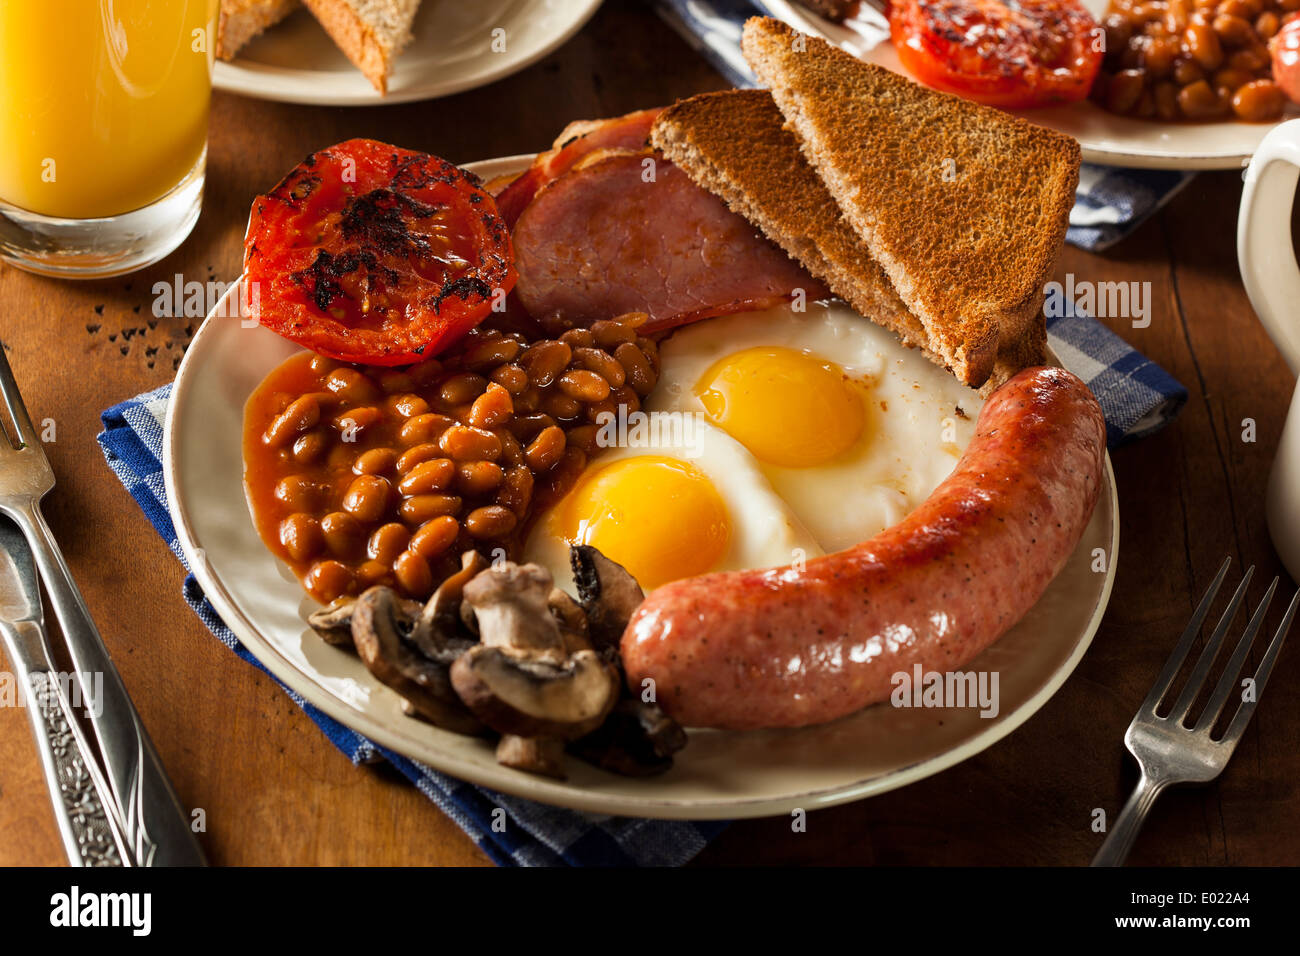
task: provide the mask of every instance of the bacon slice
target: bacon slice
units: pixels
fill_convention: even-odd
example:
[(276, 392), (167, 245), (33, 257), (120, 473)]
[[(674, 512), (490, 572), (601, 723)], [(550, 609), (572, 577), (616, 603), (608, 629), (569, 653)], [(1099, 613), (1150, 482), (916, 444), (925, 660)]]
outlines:
[(639, 150), (645, 147), (652, 124), (663, 108), (658, 107), (631, 113), (611, 119), (574, 121), (567, 126), (555, 140), (551, 149), (538, 155), (531, 166), (499, 192), (493, 191), (500, 214), (512, 229), (522, 213), (541, 189), (567, 172), (587, 155), (601, 149), (622, 149)]
[(580, 325), (636, 310), (650, 314), (647, 331), (659, 331), (709, 317), (777, 305), (802, 289), (808, 299), (829, 297), (827, 289), (720, 200), (698, 187), (678, 167), (649, 151), (608, 150), (589, 155), (566, 174), (540, 191), (518, 220), (513, 234), (518, 280), (516, 295), (534, 318), (558, 316)]

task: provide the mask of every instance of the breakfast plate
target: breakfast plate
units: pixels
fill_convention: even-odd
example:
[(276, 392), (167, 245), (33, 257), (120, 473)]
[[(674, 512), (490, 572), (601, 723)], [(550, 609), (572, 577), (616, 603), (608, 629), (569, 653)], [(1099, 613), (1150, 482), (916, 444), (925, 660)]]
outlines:
[[(499, 765), (490, 742), (448, 732), (404, 715), (400, 696), (376, 680), (354, 654), (323, 642), (305, 622), (314, 605), (289, 570), (266, 549), (250, 518), (243, 487), (242, 439), (244, 403), (267, 374), (299, 348), (264, 328), (233, 318), (241, 286), (236, 282), (199, 329), (179, 369), (164, 430), (164, 472), (171, 516), (189, 565), (214, 607), (242, 642), (273, 674), (315, 707), (380, 744), (448, 774), (499, 791), (570, 808), (608, 814), (685, 819), (756, 817), (843, 803), (893, 789), (941, 771), (985, 749), (1027, 720), (1063, 684), (1087, 649), (1105, 611), (1114, 578), (1119, 522), (1114, 478), (1107, 458), (1102, 493), (1088, 526), (1068, 562), (1027, 616), (969, 665), (969, 671), (999, 674), (998, 713), (982, 718), (977, 709), (874, 706), (832, 723), (795, 730), (740, 732), (696, 730), (668, 773), (654, 778), (622, 778), (573, 760), (564, 782), (530, 775)], [(512, 157), (468, 166), (484, 179), (521, 171), (532, 157)]]
[(599, 6), (601, 0), (479, 0), (473, 4), (430, 2), (421, 5), (411, 29), (415, 38), (395, 62), (387, 94), (380, 96), (307, 11), (300, 10), (244, 47), (233, 62), (216, 62), (213, 78), (214, 88), (256, 98), (313, 105), (384, 105), (435, 98), (486, 85), (529, 66), (566, 42), (587, 22)]
[[(1079, 140), (1084, 162), (1127, 167), (1198, 170), (1242, 168), (1276, 124), (1232, 121), (1177, 123), (1142, 120), (1113, 114), (1087, 100), (1066, 105), (1022, 111), (1017, 114)], [(909, 76), (888, 38), (888, 23), (864, 3), (862, 16), (848, 24), (831, 23), (790, 0), (762, 0), (770, 14), (797, 29), (821, 37), (866, 61)], [(1100, 21), (1107, 9), (1109, 0), (1083, 0), (1083, 5)], [(1292, 104), (1282, 121), (1300, 114)]]

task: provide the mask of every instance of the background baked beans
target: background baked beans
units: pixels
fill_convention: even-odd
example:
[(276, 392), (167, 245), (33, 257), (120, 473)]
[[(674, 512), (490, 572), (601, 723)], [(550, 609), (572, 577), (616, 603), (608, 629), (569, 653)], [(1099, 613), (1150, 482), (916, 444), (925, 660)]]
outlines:
[(1113, 0), (1105, 20), (1106, 49), (1103, 67), (1092, 90), (1092, 98), (1111, 112), (1142, 118), (1165, 120), (1213, 120), (1233, 117), (1261, 123), (1281, 118), (1287, 99), (1273, 79), (1267, 41), (1279, 30), (1286, 17), (1300, 9), (1300, 0)]
[(468, 547), (515, 557), (533, 516), (567, 492), (594, 452), (595, 418), (602, 411), (635, 410), (658, 378), (656, 343), (638, 334), (645, 315), (633, 313), (580, 328), (549, 328), (543, 339), (508, 330), (479, 328), (465, 337), (454, 352), (406, 368), (382, 369), (346, 364), (320, 356), (298, 355), (272, 372), (250, 400), (245, 419), (246, 486), (259, 531), (273, 551), (293, 568), (308, 591), (323, 603), (381, 582), (421, 600), (459, 566), (459, 555)]

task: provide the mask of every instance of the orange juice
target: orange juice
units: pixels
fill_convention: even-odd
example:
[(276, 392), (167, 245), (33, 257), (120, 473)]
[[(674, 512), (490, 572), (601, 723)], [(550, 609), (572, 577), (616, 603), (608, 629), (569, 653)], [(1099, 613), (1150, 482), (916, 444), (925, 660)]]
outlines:
[(205, 148), (217, 0), (0, 0), (0, 201), (46, 216), (80, 219), (113, 216), (148, 205), (176, 186), (199, 160)]

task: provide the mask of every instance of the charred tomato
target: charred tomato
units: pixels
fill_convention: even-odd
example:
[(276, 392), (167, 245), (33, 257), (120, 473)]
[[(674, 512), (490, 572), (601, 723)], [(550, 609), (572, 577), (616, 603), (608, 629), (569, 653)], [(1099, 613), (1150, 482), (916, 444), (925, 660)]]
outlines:
[(513, 253), (508, 229), (476, 177), (439, 157), (357, 138), (311, 154), (267, 194), (255, 199), (245, 245), (246, 308), (266, 327), (321, 354), (346, 361), (376, 365), (402, 365), (433, 356), (480, 322), (514, 285)]
[(1104, 52), (1104, 34), (1089, 12), (1075, 0), (892, 0), (889, 16), (893, 43), (906, 69), (926, 85), (986, 104), (1006, 108), (1026, 108), (1080, 100), (1087, 95), (1101, 64)]

